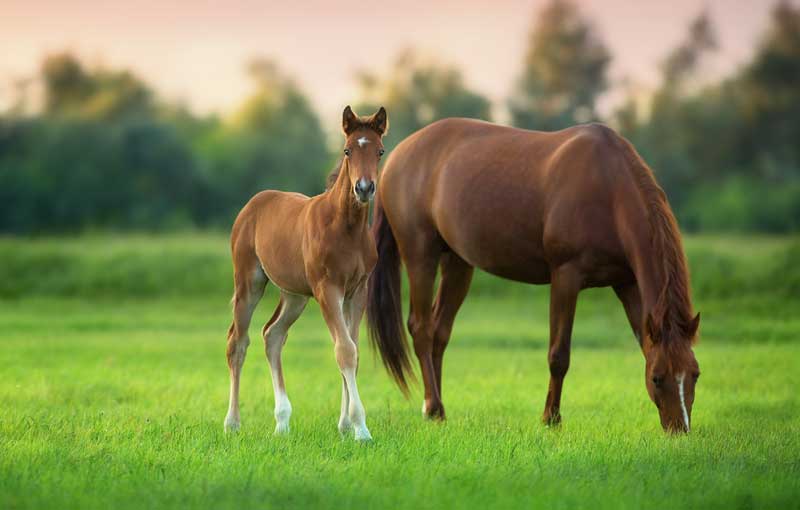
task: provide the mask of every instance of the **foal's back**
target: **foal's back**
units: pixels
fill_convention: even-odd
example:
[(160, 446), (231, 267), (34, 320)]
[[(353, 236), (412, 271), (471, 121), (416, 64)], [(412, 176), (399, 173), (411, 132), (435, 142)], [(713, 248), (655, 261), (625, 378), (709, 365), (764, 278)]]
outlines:
[(280, 289), (297, 294), (310, 295), (311, 291), (303, 270), (304, 264), (296, 263), (303, 260), (303, 248), (304, 226), (309, 207), (313, 204), (313, 199), (299, 193), (268, 190), (256, 194), (245, 206), (239, 214), (233, 226), (231, 239), (232, 251), (236, 267), (251, 267), (254, 272), (263, 271), (265, 277)]

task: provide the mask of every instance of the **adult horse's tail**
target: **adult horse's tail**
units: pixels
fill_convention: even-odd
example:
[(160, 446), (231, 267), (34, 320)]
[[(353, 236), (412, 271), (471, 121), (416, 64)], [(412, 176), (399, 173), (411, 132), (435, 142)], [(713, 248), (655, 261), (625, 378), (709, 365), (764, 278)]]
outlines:
[(372, 230), (378, 253), (378, 261), (369, 279), (367, 312), (369, 336), (372, 343), (379, 350), (384, 366), (399, 386), (404, 395), (408, 396), (407, 376), (413, 377), (403, 322), (401, 296), (400, 257), (395, 238), (382, 207), (376, 197)]

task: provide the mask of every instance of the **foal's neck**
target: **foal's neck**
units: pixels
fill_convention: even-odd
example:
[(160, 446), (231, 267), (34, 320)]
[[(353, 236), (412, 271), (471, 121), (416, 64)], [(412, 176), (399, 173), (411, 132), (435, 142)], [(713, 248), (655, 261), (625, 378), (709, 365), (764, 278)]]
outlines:
[(363, 228), (367, 228), (368, 210), (368, 204), (359, 203), (355, 198), (353, 191), (350, 184), (349, 169), (349, 165), (345, 159), (341, 165), (336, 181), (329, 191), (329, 200), (334, 207), (337, 219), (341, 220), (341, 224), (345, 225), (348, 230)]

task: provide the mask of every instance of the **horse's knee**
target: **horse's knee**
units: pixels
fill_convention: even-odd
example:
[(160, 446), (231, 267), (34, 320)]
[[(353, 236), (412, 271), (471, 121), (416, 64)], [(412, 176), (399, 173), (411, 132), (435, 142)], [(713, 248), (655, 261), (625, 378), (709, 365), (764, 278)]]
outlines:
[(439, 325), (434, 332), (433, 347), (433, 352), (434, 356), (442, 356), (448, 345), (449, 344), (452, 328), (443, 325)]
[(232, 368), (237, 368), (241, 366), (244, 360), (245, 355), (250, 342), (248, 335), (239, 335), (233, 326), (229, 332), (229, 336), (226, 353), (229, 367)]
[(563, 378), (566, 374), (568, 370), (570, 362), (570, 356), (569, 352), (564, 352), (561, 350), (551, 350), (548, 354), (548, 360), (551, 376), (559, 378)]
[(431, 352), (433, 344), (433, 336), (431, 333), (431, 328), (428, 320), (424, 320), (415, 314), (411, 313), (407, 323), (408, 330), (412, 337), (414, 349), (417, 356), (426, 355)]
[(335, 344), (335, 356), (340, 369), (357, 369), (358, 357), (357, 345), (349, 339), (338, 339)]

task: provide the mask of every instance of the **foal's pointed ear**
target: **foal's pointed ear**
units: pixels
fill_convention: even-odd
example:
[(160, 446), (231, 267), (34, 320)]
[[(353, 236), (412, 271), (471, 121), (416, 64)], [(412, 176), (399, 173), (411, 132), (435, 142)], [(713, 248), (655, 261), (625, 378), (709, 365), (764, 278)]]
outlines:
[(359, 127), (360, 123), (357, 115), (351, 109), (350, 105), (347, 105), (343, 112), (342, 125), (342, 129), (345, 135), (349, 135)]
[(388, 119), (388, 115), (384, 107), (382, 105), (377, 112), (373, 115), (370, 124), (371, 126), (379, 135), (384, 136), (388, 131), (389, 126)]

